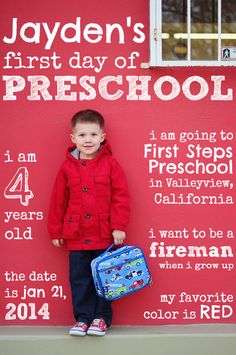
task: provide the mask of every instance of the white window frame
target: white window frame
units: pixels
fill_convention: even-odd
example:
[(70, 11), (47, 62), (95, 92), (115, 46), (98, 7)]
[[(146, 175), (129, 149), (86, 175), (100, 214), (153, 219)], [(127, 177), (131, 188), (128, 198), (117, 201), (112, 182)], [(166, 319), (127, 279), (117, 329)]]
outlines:
[(217, 36), (218, 46), (218, 60), (202, 60), (198, 61), (190, 59), (191, 51), (191, 0), (187, 0), (187, 60), (162, 60), (162, 0), (150, 0), (150, 60), (148, 64), (143, 63), (143, 67), (160, 66), (236, 66), (236, 60), (222, 60), (221, 53), (222, 49), (221, 48), (221, 1), (223, 0), (218, 0), (218, 32)]

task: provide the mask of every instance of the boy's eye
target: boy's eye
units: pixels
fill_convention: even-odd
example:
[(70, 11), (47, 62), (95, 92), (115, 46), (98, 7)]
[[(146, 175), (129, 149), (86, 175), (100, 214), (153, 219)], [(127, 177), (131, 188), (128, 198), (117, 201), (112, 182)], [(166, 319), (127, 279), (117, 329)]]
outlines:
[(92, 133), (92, 136), (97, 136), (97, 134), (96, 133)]

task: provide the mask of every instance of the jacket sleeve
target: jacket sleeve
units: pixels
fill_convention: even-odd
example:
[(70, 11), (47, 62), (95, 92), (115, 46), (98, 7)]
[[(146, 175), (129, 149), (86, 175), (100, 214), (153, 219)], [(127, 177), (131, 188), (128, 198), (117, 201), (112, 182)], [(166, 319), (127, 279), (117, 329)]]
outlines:
[(130, 213), (130, 199), (127, 185), (126, 178), (122, 169), (116, 160), (112, 160), (111, 181), (111, 202), (110, 221), (110, 225), (112, 230), (116, 229), (117, 230), (125, 231), (127, 227), (129, 221)]
[(48, 215), (48, 228), (49, 234), (51, 239), (58, 239), (62, 238), (63, 231), (64, 217), (66, 213), (67, 205), (69, 194), (67, 183), (67, 179), (62, 170), (62, 168), (58, 173), (56, 178), (52, 192), (50, 205)]

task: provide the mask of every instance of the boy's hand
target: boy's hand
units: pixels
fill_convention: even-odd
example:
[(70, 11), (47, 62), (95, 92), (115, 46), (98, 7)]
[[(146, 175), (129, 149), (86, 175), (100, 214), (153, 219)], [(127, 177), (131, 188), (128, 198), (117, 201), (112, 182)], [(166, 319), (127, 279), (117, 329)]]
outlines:
[(53, 239), (52, 241), (53, 245), (57, 247), (61, 247), (62, 246), (64, 242), (63, 239)]
[(113, 229), (112, 234), (114, 241), (115, 245), (117, 245), (122, 244), (126, 236), (125, 232), (123, 231), (118, 230), (114, 230)]

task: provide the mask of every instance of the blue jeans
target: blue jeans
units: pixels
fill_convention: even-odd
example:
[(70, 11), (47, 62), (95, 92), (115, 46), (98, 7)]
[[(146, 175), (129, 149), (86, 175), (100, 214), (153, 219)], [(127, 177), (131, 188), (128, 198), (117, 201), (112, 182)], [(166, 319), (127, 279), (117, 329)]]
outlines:
[(73, 312), (76, 322), (85, 322), (88, 326), (96, 318), (103, 318), (108, 326), (110, 326), (112, 319), (112, 313), (111, 302), (104, 299), (98, 296), (95, 288), (92, 276), (91, 269), (90, 265), (92, 260), (104, 252), (104, 250), (86, 250), (84, 251), (70, 251), (69, 256), (69, 276), (72, 296)]

